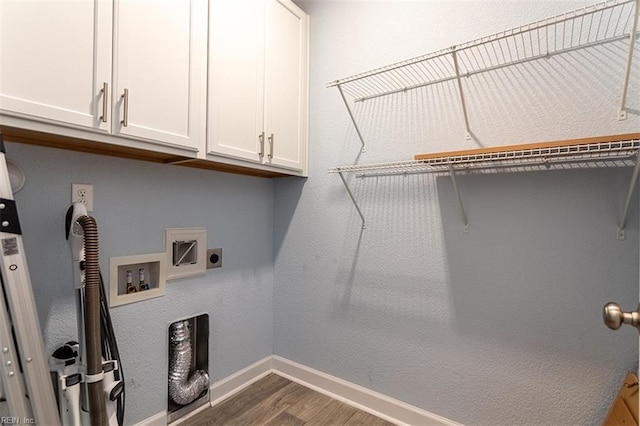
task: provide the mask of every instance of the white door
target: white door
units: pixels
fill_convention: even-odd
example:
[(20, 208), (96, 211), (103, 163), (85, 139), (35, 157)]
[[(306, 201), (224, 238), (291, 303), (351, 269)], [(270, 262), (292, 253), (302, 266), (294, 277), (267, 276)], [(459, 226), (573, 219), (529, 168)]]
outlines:
[(297, 170), (303, 170), (306, 144), (307, 78), (308, 19), (306, 14), (289, 0), (267, 0), (265, 72), (265, 122), (264, 126), (267, 136), (265, 161), (272, 164)]
[(247, 160), (258, 163), (263, 159), (261, 137), (263, 126), (264, 7), (264, 0), (214, 0), (210, 2), (209, 19), (209, 64), (208, 97), (209, 101), (207, 145), (209, 153)]
[(0, 109), (4, 113), (29, 118), (98, 129), (108, 130), (109, 114), (103, 115), (103, 107), (108, 100), (102, 90), (105, 83), (108, 94), (111, 77), (112, 1), (95, 0), (91, 1), (0, 1)]
[(182, 147), (197, 151), (204, 137), (206, 105), (206, 58), (207, 0), (167, 0), (163, 1), (143, 0), (120, 0), (114, 9), (114, 70), (113, 75), (115, 91), (113, 95), (114, 119), (112, 130), (115, 134), (128, 135), (151, 140), (157, 143)]

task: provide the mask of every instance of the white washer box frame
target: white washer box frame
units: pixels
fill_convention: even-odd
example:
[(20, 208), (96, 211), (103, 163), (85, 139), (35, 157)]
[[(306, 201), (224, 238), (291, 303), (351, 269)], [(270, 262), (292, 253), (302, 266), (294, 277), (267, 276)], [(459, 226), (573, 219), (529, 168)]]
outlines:
[[(117, 257), (110, 257), (110, 281), (109, 306), (113, 307), (158, 297), (165, 296), (166, 274), (166, 253), (158, 253)], [(132, 270), (134, 283), (138, 283), (138, 271), (141, 267), (145, 269), (145, 280), (150, 286), (149, 290), (142, 291), (126, 294), (126, 270)]]
[[(165, 240), (167, 267), (167, 279), (169, 280), (198, 275), (204, 275), (206, 272), (207, 236), (207, 229), (203, 227), (193, 227), (191, 228), (169, 228), (165, 229)], [(193, 240), (197, 241), (196, 263), (187, 265), (181, 265), (177, 266), (173, 264), (173, 243), (176, 241), (190, 241)]]

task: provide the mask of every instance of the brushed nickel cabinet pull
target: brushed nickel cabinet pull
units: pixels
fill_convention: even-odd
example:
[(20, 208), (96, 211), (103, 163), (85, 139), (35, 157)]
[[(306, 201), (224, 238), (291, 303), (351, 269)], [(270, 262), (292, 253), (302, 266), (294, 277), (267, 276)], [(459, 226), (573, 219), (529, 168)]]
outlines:
[(259, 157), (262, 158), (264, 157), (264, 140), (265, 132), (263, 131), (259, 136), (260, 146)]
[(102, 100), (102, 115), (100, 116), (100, 120), (105, 123), (107, 122), (108, 102), (108, 83), (104, 81), (102, 89), (100, 91), (102, 94), (103, 99)]
[(268, 158), (271, 159), (273, 158), (274, 140), (274, 134), (272, 133), (268, 138), (270, 146), (270, 151), (268, 155)]
[(123, 114), (123, 118), (121, 121), (121, 123), (123, 127), (127, 127), (128, 125), (128, 99), (129, 95), (128, 94), (129, 92), (127, 88), (125, 88), (124, 91), (123, 95), (121, 95), (122, 100), (123, 98), (124, 109)]

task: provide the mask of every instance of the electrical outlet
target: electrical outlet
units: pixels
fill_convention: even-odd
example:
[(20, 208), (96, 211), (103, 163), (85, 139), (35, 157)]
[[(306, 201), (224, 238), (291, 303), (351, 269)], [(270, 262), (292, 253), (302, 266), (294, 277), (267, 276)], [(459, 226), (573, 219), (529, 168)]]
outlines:
[(90, 184), (86, 184), (72, 183), (72, 190), (71, 199), (72, 203), (79, 202), (85, 205), (88, 211), (93, 211), (93, 186)]
[(207, 269), (218, 268), (222, 266), (222, 248), (217, 248), (213, 249), (207, 249)]

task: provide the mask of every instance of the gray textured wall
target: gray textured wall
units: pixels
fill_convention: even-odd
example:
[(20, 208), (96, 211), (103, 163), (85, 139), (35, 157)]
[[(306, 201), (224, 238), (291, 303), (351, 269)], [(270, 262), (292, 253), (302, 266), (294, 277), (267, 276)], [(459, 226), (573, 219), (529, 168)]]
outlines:
[[(436, 50), (590, 4), (586, 1), (486, 2), (299, 1), (311, 17), (310, 175), (306, 183), (291, 179), (276, 181), (274, 311), (275, 353), (465, 424), (593, 424), (601, 422), (626, 370), (637, 368), (638, 343), (636, 330), (608, 331), (602, 323), (601, 308), (612, 299), (632, 309), (638, 301), (638, 213), (634, 200), (625, 242), (614, 239), (630, 176), (630, 169), (569, 170), (460, 177), (459, 183), (471, 226), (465, 235), (450, 178), (425, 175), (348, 179), (368, 223), (365, 230), (338, 176), (326, 173), (327, 168), (340, 165), (409, 159), (419, 153), (630, 132), (639, 129), (638, 98), (630, 95), (631, 116), (625, 123), (616, 120), (626, 52), (620, 44), (565, 55), (464, 79), (474, 141), (466, 141), (455, 84), (451, 83), (359, 104), (354, 110), (368, 147), (364, 154), (336, 89), (325, 89), (326, 82)], [(638, 58), (631, 93), (638, 93)]]
[(7, 143), (7, 156), (25, 170), (27, 178), (25, 187), (15, 195), (23, 230), (25, 247), (45, 342), (49, 351), (68, 340), (77, 338), (70, 251), (64, 235), (65, 213), (70, 204), (71, 182), (90, 183), (94, 186), (94, 214), (99, 227), (102, 276), (109, 282), (109, 257), (164, 252), (164, 228), (185, 227), (207, 227), (209, 247), (223, 247), (223, 268), (208, 271), (207, 275), (167, 281), (166, 296), (112, 308), (111, 312), (126, 377), (126, 424), (133, 424), (166, 409), (167, 388), (167, 326), (173, 320), (205, 312), (210, 315), (210, 374), (214, 382), (272, 353), (273, 221), (273, 183), (269, 180), (57, 150)]

